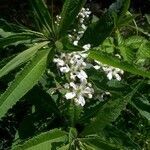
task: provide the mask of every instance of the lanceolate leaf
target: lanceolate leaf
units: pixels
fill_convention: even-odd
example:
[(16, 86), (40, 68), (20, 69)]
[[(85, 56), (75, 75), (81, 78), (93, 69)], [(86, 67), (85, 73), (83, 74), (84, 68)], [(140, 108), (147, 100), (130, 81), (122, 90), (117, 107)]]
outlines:
[(127, 71), (131, 73), (145, 77), (146, 77), (150, 78), (150, 73), (149, 71), (145, 71), (133, 65), (123, 61), (121, 61), (115, 57), (107, 53), (102, 52), (98, 51), (91, 51), (91, 53), (89, 55), (90, 58), (94, 59), (103, 63), (114, 67), (119, 68), (125, 71)]
[[(25, 142), (24, 144), (16, 146), (17, 147), (12, 148), (12, 150), (49, 150), (53, 148), (55, 149), (57, 148), (53, 145), (55, 145), (55, 143), (61, 143), (59, 142), (63, 143), (66, 142), (67, 138), (67, 133), (63, 131), (57, 129), (53, 129), (53, 130), (46, 132), (34, 137), (31, 139)], [(57, 144), (56, 145), (58, 146)]]
[(17, 67), (21, 65), (26, 62), (35, 55), (38, 50), (47, 44), (49, 43), (47, 42), (42, 42), (44, 43), (40, 43), (26, 50), (19, 54), (5, 65), (0, 71), (0, 78), (8, 73)]
[(95, 22), (90, 25), (89, 26), (85, 32), (82, 38), (80, 39), (79, 44), (83, 45), (87, 44), (91, 44), (93, 48), (94, 47), (100, 45), (111, 33), (113, 29), (114, 26), (113, 21), (109, 13), (106, 13), (101, 19), (96, 22)]
[(15, 79), (4, 93), (4, 94), (1, 95), (0, 100), (0, 118), (4, 116), (9, 109), (18, 101), (37, 83), (41, 76), (44, 72), (46, 67), (47, 56), (49, 51), (46, 48), (45, 50), (38, 53), (36, 57), (35, 56), (31, 63), (24, 68), (21, 72)]
[(65, 0), (61, 14), (61, 19), (59, 27), (59, 36), (62, 37), (66, 34), (67, 34), (67, 31), (75, 20), (75, 19), (83, 5), (85, 1), (86, 0)]
[(4, 31), (4, 30), (0, 28), (0, 37), (5, 38), (12, 35), (14, 34), (11, 32)]
[(123, 97), (119, 98), (115, 100), (115, 99), (109, 101), (105, 104), (103, 105), (102, 109), (100, 109), (96, 116), (93, 120), (90, 125), (87, 126), (83, 132), (83, 134), (90, 134), (99, 133), (108, 125), (112, 122), (115, 121), (120, 114), (123, 109), (125, 109), (126, 105), (129, 103), (133, 96), (137, 91), (139, 87), (141, 84), (141, 83), (137, 85), (132, 92)]
[(45, 28), (48, 32), (49, 35), (52, 31), (52, 27), (51, 29), (52, 23), (52, 19), (49, 12), (47, 7), (44, 1), (45, 0), (32, 0), (29, 2), (31, 2), (35, 15), (35, 19), (37, 20), (40, 26), (44, 27), (44, 30)]
[(17, 34), (16, 34), (9, 36), (5, 38), (0, 38), (0, 48), (4, 47), (5, 46), (12, 45), (16, 45), (16, 43), (21, 44), (25, 44), (26, 42), (31, 43), (33, 43), (31, 42), (37, 38), (40, 38), (39, 35), (36, 35), (32, 33), (19, 33)]
[(1, 27), (4, 31), (11, 32), (17, 32), (21, 30), (22, 28), (23, 27), (12, 23), (10, 23), (3, 19), (0, 19), (0, 29)]

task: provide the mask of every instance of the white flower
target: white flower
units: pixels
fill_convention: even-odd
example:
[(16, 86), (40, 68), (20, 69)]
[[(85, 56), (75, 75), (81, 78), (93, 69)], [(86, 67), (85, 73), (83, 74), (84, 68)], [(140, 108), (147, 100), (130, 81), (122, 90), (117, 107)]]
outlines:
[(63, 60), (56, 58), (52, 61), (56, 63), (57, 63), (58, 66), (64, 66), (65, 64), (65, 62)]
[(79, 20), (81, 24), (85, 21), (83, 20), (85, 19), (81, 18)]
[[(117, 68), (110, 66), (109, 66), (105, 64), (103, 64), (97, 61), (94, 61), (98, 64), (94, 66), (93, 67), (97, 70), (101, 68), (102, 68), (102, 69), (106, 74), (108, 79), (111, 80), (114, 78), (115, 79), (119, 81), (121, 81), (121, 76), (124, 72), (124, 71), (118, 68)], [(119, 55), (116, 56), (119, 57)]]
[(107, 74), (107, 77), (110, 81), (113, 77), (113, 72), (112, 71)]
[(74, 90), (77, 90), (77, 87), (75, 83), (73, 82), (71, 82), (70, 85)]
[(79, 95), (75, 100), (75, 102), (81, 105), (82, 106), (86, 105), (85, 104), (85, 100), (83, 96)]
[(89, 44), (87, 44), (83, 46), (83, 48), (86, 52), (87, 51), (91, 48), (91, 45)]
[(70, 75), (70, 79), (75, 80), (76, 78), (76, 74), (75, 74), (71, 72)]
[[(83, 48), (84, 50), (79, 52), (65, 53), (61, 53), (60, 55), (56, 55), (56, 56), (53, 61), (56, 65), (60, 72), (67, 75), (66, 78), (70, 83), (67, 83), (63, 85), (63, 89), (64, 88), (66, 92), (65, 97), (67, 99), (71, 99), (75, 101), (78, 105), (84, 106), (86, 98), (90, 98), (89, 99), (93, 97), (94, 90), (93, 89), (91, 83), (88, 83), (88, 76), (84, 70), (84, 69), (88, 67), (87, 65), (88, 65), (85, 61), (88, 55), (88, 51), (91, 47), (90, 43), (83, 46)], [(88, 19), (91, 13), (89, 10), (89, 9), (82, 8), (80, 12), (77, 17), (79, 19), (79, 23), (80, 23), (77, 29), (73, 29), (73, 32), (71, 32), (75, 35), (68, 34), (69, 39), (76, 47), (78, 44), (78, 42), (84, 33), (87, 28), (85, 24), (86, 24), (86, 19)], [(58, 15), (57, 17), (57, 21), (56, 21), (59, 25), (59, 22), (61, 19)]]
[(77, 72), (77, 76), (81, 81), (81, 82), (87, 79), (88, 76), (87, 75), (85, 72), (86, 71), (81, 70), (80, 72)]
[(78, 45), (78, 41), (74, 41), (73, 43), (76, 47)]
[(87, 28), (83, 23), (81, 26), (85, 31)]
[(90, 99), (94, 96), (92, 94), (88, 94), (88, 98)]
[(83, 31), (78, 31), (78, 34), (83, 34), (85, 32)]
[(69, 84), (67, 83), (65, 83), (64, 86), (65, 89), (69, 89)]
[(62, 73), (68, 73), (70, 70), (71, 69), (67, 66), (63, 67), (61, 67), (60, 70)]
[(109, 80), (113, 79), (113, 76), (116, 80), (121, 81), (121, 77), (120, 74), (123, 74), (123, 71), (119, 69), (118, 71), (118, 68), (111, 68), (113, 67), (106, 69), (105, 67), (104, 71), (107, 73), (107, 77)]
[(114, 73), (115, 78), (119, 81), (121, 81), (121, 79), (120, 75), (116, 73), (115, 75)]
[(92, 94), (94, 93), (94, 89), (90, 86), (92, 86), (91, 84), (86, 81), (88, 80), (85, 80), (81, 83), (79, 83), (75, 84), (74, 82), (70, 82), (69, 86), (71, 87), (68, 89), (68, 83), (67, 85), (67, 89), (68, 91), (65, 96), (66, 99), (72, 99), (79, 105), (84, 106), (85, 104), (85, 98), (87, 98), (91, 99), (93, 96)]
[(81, 55), (83, 58), (87, 58), (88, 54), (86, 53), (81, 53)]
[(92, 66), (97, 70), (101, 68), (99, 65), (98, 65), (94, 65), (96, 66)]
[(71, 99), (75, 97), (77, 95), (73, 92), (68, 92), (70, 93), (66, 93), (65, 96), (66, 99)]

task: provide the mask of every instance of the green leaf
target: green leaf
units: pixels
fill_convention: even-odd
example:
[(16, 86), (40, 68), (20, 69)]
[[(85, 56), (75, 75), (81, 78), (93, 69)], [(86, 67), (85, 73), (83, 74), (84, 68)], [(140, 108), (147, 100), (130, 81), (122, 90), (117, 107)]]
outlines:
[(55, 116), (60, 117), (60, 113), (59, 109), (54, 101), (50, 95), (50, 93), (49, 95), (46, 91), (42, 90), (40, 86), (34, 86), (26, 96), (26, 99), (30, 100), (31, 104), (34, 105), (36, 110), (40, 112), (40, 113), (45, 112), (50, 115), (51, 114), (55, 114)]
[[(128, 10), (130, 6), (130, 0), (122, 0), (122, 4), (123, 4), (121, 11), (122, 18), (124, 15), (125, 15)], [(121, 0), (119, 0), (119, 1), (120, 1)]]
[(21, 72), (15, 79), (4, 93), (1, 95), (0, 100), (0, 118), (4, 116), (9, 109), (29, 91), (38, 81), (44, 72), (46, 67), (47, 61), (47, 56), (49, 51), (46, 48), (46, 50), (39, 52), (36, 57), (35, 56), (31, 63), (24, 68)]
[(128, 10), (130, 5), (130, 0), (118, 0), (110, 6), (109, 9), (110, 12), (116, 12), (119, 16), (120, 17), (124, 16)]
[(65, 145), (57, 149), (58, 150), (69, 150), (69, 144)]
[(139, 48), (137, 54), (138, 59), (143, 58), (150, 58), (150, 42), (143, 42)]
[(103, 51), (109, 53), (113, 53), (114, 51), (115, 46), (114, 43), (114, 39), (111, 37), (110, 37), (105, 40), (104, 41), (102, 45), (100, 45), (100, 47), (101, 51)]
[(144, 69), (139, 69), (138, 67), (128, 63), (124, 61), (120, 60), (113, 56), (109, 54), (102, 52), (98, 51), (94, 51), (94, 50), (90, 52), (89, 57), (96, 60), (108, 65), (118, 68), (119, 68), (125, 71), (138, 75), (145, 77), (150, 78), (150, 72), (148, 71), (142, 70)]
[(36, 116), (35, 118), (35, 114), (30, 114), (32, 115), (29, 115), (24, 118), (23, 119), (19, 125), (18, 131), (19, 139), (21, 140), (22, 139), (26, 139), (34, 136), (37, 131), (36, 126), (35, 128), (35, 123), (36, 121), (34, 120), (38, 120), (41, 119), (40, 118), (39, 116), (38, 119), (37, 118)]
[(14, 69), (30, 60), (36, 53), (39, 49), (48, 44), (48, 42), (42, 42), (44, 43), (40, 43), (24, 51), (19, 54), (5, 65), (0, 71), (0, 78), (5, 75), (7, 74)]
[(30, 1), (34, 11), (35, 15), (35, 20), (37, 20), (38, 24), (43, 28), (46, 30), (46, 34), (50, 35), (52, 31), (52, 27), (51, 29), (52, 23), (52, 19), (47, 7), (44, 0), (32, 0)]
[(74, 128), (70, 128), (69, 135), (69, 142), (70, 144), (76, 139), (78, 134), (76, 129)]
[(4, 47), (5, 46), (12, 45), (16, 45), (16, 43), (19, 44), (33, 43), (31, 42), (34, 41), (37, 37), (38, 39), (38, 36), (32, 33), (19, 33), (17, 34), (16, 34), (9, 36), (5, 38), (0, 38), (0, 48)]
[(30, 139), (24, 143), (24, 144), (13, 147), (12, 150), (49, 150), (53, 148), (57, 148), (55, 147), (55, 143), (62, 143), (66, 142), (67, 138), (67, 133), (58, 129), (53, 129), (53, 130), (46, 132), (36, 136), (31, 139)]
[(94, 149), (92, 150), (120, 150), (121, 148), (122, 147), (114, 144), (109, 143), (111, 142), (105, 141), (99, 137), (97, 136), (93, 136), (95, 137), (83, 138), (79, 140), (84, 143), (85, 143), (90, 146), (92, 146), (90, 147)]
[(138, 146), (126, 133), (125, 133), (114, 126), (107, 126), (105, 129), (105, 131), (108, 136), (108, 138), (112, 139), (112, 141), (114, 137), (115, 139), (115, 141), (119, 144), (127, 148), (127, 149), (131, 149), (140, 150), (139, 144)]
[(21, 30), (23, 27), (12, 23), (10, 23), (5, 20), (1, 18), (0, 21), (0, 29), (1, 27), (4, 31), (11, 32), (15, 32), (15, 33)]
[(127, 10), (128, 11), (130, 4), (130, 0), (118, 0), (110, 6), (108, 10), (109, 12), (113, 14), (115, 26), (119, 27), (121, 25), (125, 23), (124, 20), (129, 21), (127, 20), (131, 21), (129, 20), (133, 18), (129, 16), (131, 15), (127, 14)]
[(0, 36), (3, 38), (5, 38), (12, 35), (14, 34), (11, 32), (7, 32), (0, 28)]
[(132, 63), (136, 58), (136, 55), (134, 51), (131, 47), (123, 46), (119, 46), (120, 53), (124, 60), (125, 61), (130, 62), (128, 63)]
[(143, 42), (147, 41), (144, 37), (140, 36), (131, 36), (125, 40), (124, 44), (127, 46), (129, 46), (134, 49), (138, 49), (141, 45)]
[(85, 0), (65, 0), (62, 10), (61, 15), (61, 20), (59, 26), (59, 37), (62, 37), (67, 34), (68, 28), (69, 30), (71, 26), (74, 22), (80, 10), (84, 4), (85, 2)]
[(82, 111), (83, 108), (80, 106), (74, 105), (76, 104), (72, 101), (69, 105), (68, 111), (69, 113), (68, 114), (70, 126), (74, 127), (79, 119), (81, 115)]
[(95, 22), (90, 25), (89, 26), (83, 35), (79, 42), (80, 45), (91, 44), (92, 47), (98, 46), (99, 45), (110, 35), (112, 31), (114, 26), (112, 18), (110, 15), (111, 14), (106, 13), (106, 14), (102, 16), (99, 20), (100, 21)]
[(145, 16), (149, 25), (150, 25), (150, 14), (145, 14)]
[(139, 111), (139, 113), (149, 121), (150, 121), (150, 105), (148, 99), (146, 97), (142, 97), (142, 98), (132, 100), (131, 104)]
[(129, 93), (125, 96), (117, 99), (114, 99), (110, 100), (105, 104), (103, 106), (99, 111), (96, 116), (90, 124), (84, 129), (83, 134), (90, 134), (99, 133), (108, 125), (112, 122), (115, 121), (120, 114), (123, 109), (125, 109), (126, 105), (130, 102), (132, 98), (137, 91), (139, 87), (141, 84), (140, 82), (133, 90), (133, 91)]

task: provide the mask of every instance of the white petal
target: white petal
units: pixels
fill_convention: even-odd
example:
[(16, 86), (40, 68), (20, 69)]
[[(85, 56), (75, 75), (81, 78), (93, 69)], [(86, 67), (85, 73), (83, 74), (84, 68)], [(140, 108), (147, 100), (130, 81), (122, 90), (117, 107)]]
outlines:
[(69, 34), (68, 37), (72, 38), (72, 35)]
[(88, 98), (90, 99), (94, 96), (92, 94), (88, 94)]
[(109, 72), (107, 75), (107, 77), (110, 81), (111, 80), (113, 76), (112, 73), (113, 72)]
[(90, 44), (87, 44), (83, 46), (83, 49), (88, 50), (92, 47), (91, 46)]
[(85, 32), (83, 31), (79, 31), (78, 34), (83, 34)]
[(57, 62), (58, 65), (60, 66), (64, 66), (65, 64), (66, 63), (62, 60), (60, 58)]
[(70, 81), (70, 86), (74, 88), (73, 89), (77, 90), (75, 89), (77, 89), (77, 85), (75, 83), (71, 82)]
[(100, 66), (96, 65), (94, 66), (93, 66), (96, 70), (100, 69)]
[(71, 93), (66, 93), (65, 96), (66, 99), (71, 99), (75, 97), (77, 95), (73, 92), (69, 92)]
[(81, 26), (85, 31), (87, 28), (83, 23)]
[(83, 53), (80, 55), (84, 58), (87, 58), (88, 54), (87, 53)]
[(122, 70), (119, 71), (121, 72), (119, 73), (124, 74), (124, 71)]
[(83, 23), (84, 21), (84, 19), (82, 18), (80, 18), (80, 23)]
[(78, 98), (78, 103), (82, 106), (86, 105), (85, 104), (85, 101), (84, 97), (80, 95)]
[(88, 94), (91, 93), (91, 88), (90, 87), (86, 87), (84, 91), (84, 93)]
[(64, 83), (64, 88), (67, 89), (69, 89), (69, 84), (67, 82), (65, 85)]
[(121, 78), (119, 74), (115, 74), (116, 79), (119, 81), (121, 81)]
[(111, 93), (106, 91), (105, 94), (107, 95), (111, 95)]
[(78, 41), (74, 41), (73, 43), (76, 47), (78, 45)]
[(60, 70), (62, 73), (68, 73), (70, 70), (70, 68), (68, 67), (61, 67)]
[(70, 77), (73, 81), (74, 80), (76, 79), (76, 75), (74, 75), (71, 71), (70, 76)]
[(77, 72), (77, 77), (82, 81), (87, 78), (87, 73), (86, 75), (85, 71), (81, 70), (80, 72)]

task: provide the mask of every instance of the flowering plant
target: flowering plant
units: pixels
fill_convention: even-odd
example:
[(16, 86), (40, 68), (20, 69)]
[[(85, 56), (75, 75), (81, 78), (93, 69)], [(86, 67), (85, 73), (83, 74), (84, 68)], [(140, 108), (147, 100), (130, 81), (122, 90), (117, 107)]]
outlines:
[[(133, 37), (125, 38), (122, 34), (121, 30), (126, 24), (131, 22), (134, 18), (128, 11), (130, 0), (119, 0), (111, 5), (107, 11), (99, 18), (93, 15), (89, 8), (84, 7), (85, 0), (65, 0), (61, 13), (55, 17), (50, 14), (44, 0), (31, 0), (37, 29), (33, 30), (18, 26), (12, 25), (7, 28), (9, 31), (1, 27), (0, 47), (5, 48), (11, 45), (25, 45), (27, 49), (19, 53), (8, 62), (4, 60), (4, 64), (0, 71), (0, 78), (4, 77), (13, 70), (19, 70), (14, 79), (0, 98), (0, 118), (5, 117), (9, 109), (13, 107), (20, 100), (24, 98), (29, 99), (31, 104), (29, 114), (22, 122), (18, 131), (18, 136), (13, 144), (12, 149), (16, 150), (23, 149), (42, 149), (46, 150), (53, 149), (65, 150), (70, 149), (86, 149), (90, 150), (103, 149), (140, 149), (139, 145), (131, 140), (129, 136), (120, 130), (113, 124), (130, 102), (138, 111), (140, 109), (136, 102), (131, 100), (134, 97), (141, 97), (137, 94), (141, 86), (147, 86), (149, 83), (150, 73), (145, 66), (147, 60), (150, 56), (144, 48), (138, 49)], [(137, 36), (139, 43), (145, 43), (143, 47), (147, 46), (149, 42), (146, 38)], [(2, 24), (8, 27), (8, 23), (1, 19)], [(142, 59), (143, 66), (140, 64)], [(138, 76), (141, 80), (137, 80)], [(28, 123), (28, 127), (24, 126)], [(28, 132), (32, 129), (32, 133)]]

